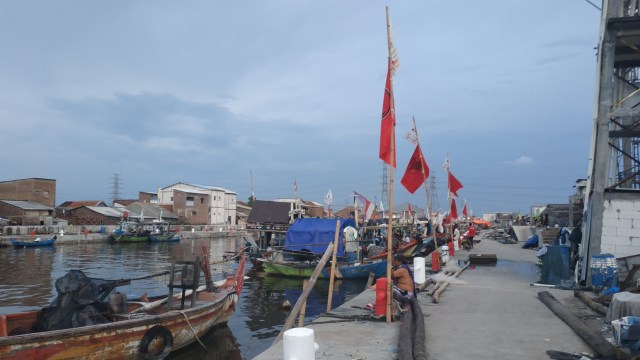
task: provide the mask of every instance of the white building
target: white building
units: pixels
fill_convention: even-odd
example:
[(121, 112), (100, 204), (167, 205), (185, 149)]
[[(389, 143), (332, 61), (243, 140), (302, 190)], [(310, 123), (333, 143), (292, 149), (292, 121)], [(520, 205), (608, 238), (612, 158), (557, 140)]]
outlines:
[(179, 182), (169, 186), (158, 189), (158, 204), (163, 205), (171, 205), (175, 214), (186, 219), (190, 224), (223, 224), (236, 225), (236, 207), (237, 193), (220, 187), (201, 185), (197, 185)]

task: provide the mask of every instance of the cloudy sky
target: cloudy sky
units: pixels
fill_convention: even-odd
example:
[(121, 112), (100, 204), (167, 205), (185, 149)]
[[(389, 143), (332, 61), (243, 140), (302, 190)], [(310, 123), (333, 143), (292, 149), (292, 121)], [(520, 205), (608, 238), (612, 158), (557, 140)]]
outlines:
[(447, 184), (442, 165), (448, 152), (453, 173), (464, 185), (459, 197), (466, 199), (474, 213), (517, 210), (527, 214), (531, 204), (566, 203), (577, 179), (586, 178), (595, 94), (596, 57), (600, 12), (584, 0), (400, 1), (361, 0), (341, 1), (274, 0), (270, 1), (62, 1), (0, 0), (0, 115), (2, 138), (0, 145), (0, 180), (37, 177), (57, 179), (57, 204), (68, 200), (111, 199), (115, 174), (119, 174), (122, 198), (136, 198), (139, 191), (150, 191), (179, 182), (219, 186), (237, 192), (239, 200), (246, 200), (251, 194), (251, 172), (257, 199), (292, 197), (295, 180), (301, 198), (321, 202), (331, 188), (336, 209), (349, 203), (353, 189), (373, 200), (381, 197), (383, 164), (378, 158), (381, 107), (387, 63), (385, 4), (389, 6), (401, 66), (394, 79), (397, 120), (398, 167), (394, 172), (394, 205), (406, 201), (426, 205), (423, 187), (411, 196), (399, 183), (414, 146), (403, 138), (415, 117), (423, 151), (436, 179), (436, 204), (445, 209)]

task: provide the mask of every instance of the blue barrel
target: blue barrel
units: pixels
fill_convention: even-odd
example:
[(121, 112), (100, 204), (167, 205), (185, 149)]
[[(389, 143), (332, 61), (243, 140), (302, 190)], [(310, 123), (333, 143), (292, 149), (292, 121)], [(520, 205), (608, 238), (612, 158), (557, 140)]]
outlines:
[(595, 291), (599, 291), (603, 289), (610, 288), (617, 285), (618, 273), (618, 267), (614, 255), (610, 254), (597, 254), (592, 256), (590, 265), (591, 273), (591, 283)]

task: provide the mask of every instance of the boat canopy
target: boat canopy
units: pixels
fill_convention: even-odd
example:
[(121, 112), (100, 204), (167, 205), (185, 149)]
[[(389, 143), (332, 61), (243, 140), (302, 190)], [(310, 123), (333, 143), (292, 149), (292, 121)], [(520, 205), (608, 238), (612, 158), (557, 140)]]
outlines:
[(337, 218), (330, 219), (310, 218), (299, 218), (289, 228), (286, 234), (284, 248), (285, 250), (298, 251), (307, 251), (318, 254), (323, 254), (326, 250), (329, 244), (334, 242), (336, 226), (336, 221), (340, 221), (339, 242), (337, 253), (338, 256), (344, 256), (343, 231), (346, 226), (355, 226), (355, 222), (351, 219)]

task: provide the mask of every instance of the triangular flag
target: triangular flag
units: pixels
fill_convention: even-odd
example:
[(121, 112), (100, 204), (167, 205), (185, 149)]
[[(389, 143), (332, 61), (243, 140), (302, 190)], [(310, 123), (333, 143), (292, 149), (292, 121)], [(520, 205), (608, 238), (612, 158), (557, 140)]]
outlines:
[(449, 192), (455, 196), (457, 197), (458, 196), (457, 191), (461, 189), (463, 186), (453, 174), (449, 171), (448, 174), (448, 182)]
[(429, 176), (429, 168), (425, 160), (419, 145), (417, 145), (411, 158), (408, 164), (405, 172), (401, 180), (401, 184), (412, 194), (420, 187)]
[(331, 205), (333, 200), (332, 192), (333, 191), (329, 190), (324, 199), (326, 204), (329, 205)]
[(373, 206), (368, 199), (367, 199), (362, 195), (354, 191), (355, 196), (360, 202), (363, 206), (364, 210), (364, 220), (366, 221), (370, 219), (373, 213)]
[(467, 208), (467, 204), (465, 200), (464, 206), (462, 212), (462, 214), (466, 217), (468, 217)]

